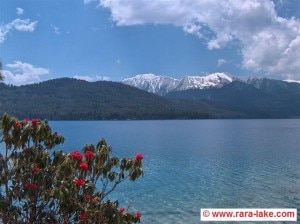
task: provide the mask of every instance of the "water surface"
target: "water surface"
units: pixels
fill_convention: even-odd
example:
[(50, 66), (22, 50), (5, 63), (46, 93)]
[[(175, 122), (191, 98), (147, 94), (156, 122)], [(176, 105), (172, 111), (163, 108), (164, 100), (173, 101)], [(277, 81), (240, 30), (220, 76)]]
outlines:
[(137, 152), (144, 153), (144, 177), (135, 183), (130, 182), (119, 187), (116, 192), (111, 198), (118, 198), (123, 207), (129, 206), (131, 211), (139, 211), (143, 212), (142, 223), (200, 223), (199, 208), (298, 208), (298, 221), (300, 206), (300, 120), (295, 118), (290, 120), (204, 120), (172, 121), (59, 121), (51, 122), (53, 129), (63, 134), (66, 138), (65, 144), (59, 147), (66, 151), (80, 149), (87, 143), (96, 143), (103, 136), (112, 147), (117, 156), (134, 156)]

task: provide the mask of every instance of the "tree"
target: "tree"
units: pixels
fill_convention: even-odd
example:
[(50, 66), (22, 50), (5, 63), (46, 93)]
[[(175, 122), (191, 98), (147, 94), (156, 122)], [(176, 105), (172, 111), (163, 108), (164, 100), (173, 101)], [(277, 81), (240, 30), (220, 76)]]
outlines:
[(29, 120), (25, 119), (21, 121), (5, 113), (1, 119), (1, 141), (5, 148), (0, 154), (0, 169), (1, 175), (0, 184), (1, 188), (0, 195), (0, 218), (4, 224), (13, 223), (21, 224), (30, 223), (134, 223), (140, 222), (141, 212), (131, 213), (120, 207), (118, 201), (111, 201), (106, 198), (121, 183), (126, 180), (134, 181), (143, 175), (142, 164), (143, 154), (138, 154), (133, 158), (119, 158), (112, 155), (112, 149), (102, 138), (97, 145), (87, 145), (83, 147), (82, 152), (76, 151), (69, 153), (52, 150), (56, 146), (64, 142), (64, 137), (52, 131), (47, 121), (36, 119)]

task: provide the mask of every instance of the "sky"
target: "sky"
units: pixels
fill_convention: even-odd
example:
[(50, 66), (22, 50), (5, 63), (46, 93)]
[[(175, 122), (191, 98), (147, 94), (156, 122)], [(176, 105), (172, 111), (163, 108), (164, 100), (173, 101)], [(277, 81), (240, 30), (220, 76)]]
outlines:
[(91, 81), (104, 80), (117, 81), (140, 74), (149, 73), (177, 78), (181, 78), (187, 75), (205, 75), (216, 72), (226, 72), (242, 79), (254, 76), (285, 80), (300, 80), (300, 0), (295, 0), (0, 0), (0, 59), (2, 63), (6, 84), (21, 85), (38, 82), (61, 77), (71, 77)]

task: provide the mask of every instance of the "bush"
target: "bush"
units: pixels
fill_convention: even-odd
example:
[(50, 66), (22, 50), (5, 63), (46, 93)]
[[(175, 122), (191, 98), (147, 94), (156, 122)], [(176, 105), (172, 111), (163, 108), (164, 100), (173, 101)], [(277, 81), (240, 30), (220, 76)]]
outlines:
[(118, 201), (111, 201), (106, 198), (121, 183), (126, 180), (134, 181), (143, 175), (142, 164), (143, 154), (138, 154), (133, 158), (119, 158), (112, 155), (112, 150), (102, 138), (97, 145), (85, 145), (81, 152), (75, 151), (68, 153), (52, 150), (56, 146), (64, 142), (64, 137), (55, 132), (53, 133), (47, 121), (41, 121), (37, 119), (20, 121), (5, 113), (1, 119), (1, 141), (4, 148), (0, 154), (1, 189), (0, 194), (0, 218), (4, 224), (13, 223), (102, 223), (135, 223), (140, 222), (141, 212), (131, 213), (120, 207)]

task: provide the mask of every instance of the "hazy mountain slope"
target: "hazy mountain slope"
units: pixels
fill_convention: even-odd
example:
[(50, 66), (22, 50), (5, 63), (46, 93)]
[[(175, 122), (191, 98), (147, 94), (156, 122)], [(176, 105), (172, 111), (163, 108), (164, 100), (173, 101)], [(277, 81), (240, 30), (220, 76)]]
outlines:
[(279, 102), (276, 106), (279, 111), (287, 116), (292, 117), (299, 117), (300, 111), (300, 84), (295, 82), (287, 82), (279, 80), (269, 79), (265, 78), (259, 79), (256, 78), (252, 79), (248, 79), (247, 83), (254, 86), (262, 92), (266, 94), (270, 95), (275, 102)]
[(267, 93), (277, 98), (282, 99), (288, 100), (292, 97), (300, 97), (300, 84), (298, 83), (293, 82), (289, 82), (278, 80), (263, 78), (259, 79), (257, 78), (247, 79), (247, 83), (254, 86), (255, 87), (265, 93)]
[(216, 103), (223, 106), (228, 106), (232, 110), (246, 113), (255, 117), (300, 117), (300, 99), (294, 91), (288, 93), (286, 92), (284, 96), (279, 96), (283, 91), (278, 86), (276, 91), (276, 87), (269, 89), (264, 89), (258, 88), (253, 85), (238, 81), (233, 81), (233, 82), (221, 88), (206, 89), (202, 90), (197, 89), (173, 92), (166, 95), (167, 98), (172, 99), (182, 99), (195, 101), (204, 100)]

